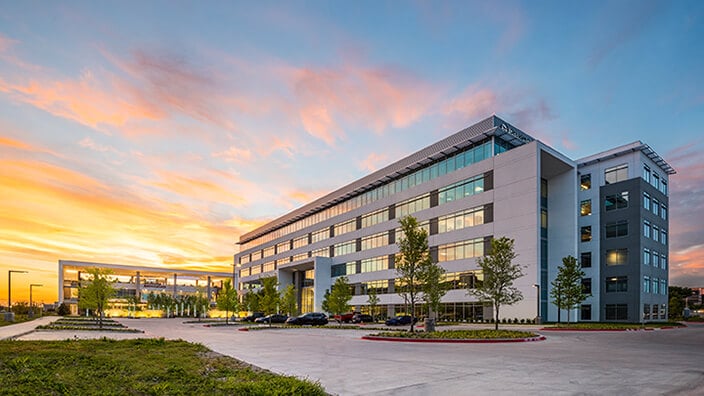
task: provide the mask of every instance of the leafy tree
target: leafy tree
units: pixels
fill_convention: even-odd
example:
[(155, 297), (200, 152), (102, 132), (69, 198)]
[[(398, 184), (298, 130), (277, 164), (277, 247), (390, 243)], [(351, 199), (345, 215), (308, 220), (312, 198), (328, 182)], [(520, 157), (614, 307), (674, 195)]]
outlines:
[(423, 293), (423, 300), (434, 313), (436, 319), (438, 310), (439, 312), (442, 297), (447, 293), (448, 287), (441, 281), (446, 271), (440, 266), (432, 262), (423, 269), (421, 277), (423, 281), (423, 285), (422, 289)]
[(282, 307), (282, 310), (290, 316), (294, 316), (298, 314), (297, 305), (297, 300), (296, 291), (293, 285), (289, 284), (284, 291), (282, 295), (281, 300), (280, 306)]
[(69, 306), (65, 303), (61, 303), (57, 309), (57, 314), (61, 316), (66, 316), (70, 314), (70, 310)]
[[(327, 301), (326, 305), (330, 310), (331, 313), (340, 315), (350, 310), (349, 300), (353, 297), (348, 283), (348, 279), (345, 275), (337, 278), (331, 289), (330, 293), (326, 295)], [(343, 320), (339, 320), (340, 326)]]
[(242, 300), (243, 308), (248, 311), (255, 312), (259, 311), (260, 307), (260, 295), (251, 290), (244, 294)]
[(103, 326), (104, 311), (108, 308), (109, 301), (117, 293), (108, 277), (111, 272), (110, 270), (102, 270), (98, 268), (90, 268), (87, 271), (91, 280), (84, 282), (79, 291), (79, 306), (84, 309), (91, 309), (99, 318), (99, 329)]
[(223, 288), (219, 292), (216, 300), (217, 308), (226, 312), (226, 324), (229, 324), (230, 311), (234, 313), (237, 310), (239, 301), (237, 292), (234, 288), (230, 279), (226, 279), (223, 284)]
[(370, 288), (367, 293), (368, 297), (368, 301), (370, 309), (370, 313), (372, 317), (372, 320), (375, 321), (376, 319), (375, 315), (377, 306), (380, 301), (375, 288)]
[(331, 313), (331, 309), (329, 304), (330, 296), (330, 290), (326, 288), (321, 306), (321, 307), (324, 312)]
[(279, 308), (280, 296), (280, 292), (277, 290), (278, 282), (276, 277), (268, 277), (260, 279), (262, 287), (259, 293), (260, 310), (268, 315), (269, 314), (277, 313)]
[(677, 320), (682, 319), (683, 315), (684, 309), (686, 305), (685, 299), (693, 294), (693, 290), (687, 287), (669, 286), (668, 289), (668, 294), (669, 298), (668, 305), (668, 315), (669, 319), (673, 320)]
[(483, 257), (478, 258), (477, 262), (483, 273), (484, 278), (482, 282), (477, 283), (473, 289), (469, 289), (469, 293), (477, 297), (481, 302), (494, 308), (494, 317), (495, 329), (498, 330), (500, 307), (503, 305), (512, 305), (522, 300), (523, 296), (519, 289), (513, 286), (514, 281), (524, 275), (521, 266), (512, 262), (517, 256), (514, 250), (514, 240), (506, 237), (502, 237), (497, 239), (492, 239), (491, 244), (491, 251)]
[(558, 267), (558, 272), (556, 278), (551, 282), (552, 288), (550, 294), (553, 299), (553, 303), (559, 309), (567, 309), (568, 318), (568, 323), (570, 323), (570, 312), (585, 300), (590, 295), (585, 293), (580, 280), (586, 275), (582, 270), (576, 258), (570, 255), (562, 259), (562, 265)]
[(402, 235), (398, 244), (399, 248), (399, 252), (396, 257), (396, 272), (402, 286), (398, 292), (410, 305), (411, 323), (410, 332), (414, 332), (415, 312), (416, 303), (421, 300), (424, 283), (424, 275), (432, 264), (429, 252), (427, 232), (419, 227), (416, 219), (411, 216), (406, 216), (400, 220)]

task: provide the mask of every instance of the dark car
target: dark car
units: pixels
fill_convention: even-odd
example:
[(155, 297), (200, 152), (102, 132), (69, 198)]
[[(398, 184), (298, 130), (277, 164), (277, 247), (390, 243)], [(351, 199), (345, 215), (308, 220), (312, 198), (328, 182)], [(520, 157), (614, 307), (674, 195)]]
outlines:
[[(400, 315), (402, 316), (397, 316), (386, 320), (385, 324), (389, 326), (406, 325), (410, 325), (412, 320), (411, 316), (407, 315)], [(419, 319), (415, 318), (414, 322), (415, 324), (418, 320)]]
[(372, 316), (367, 314), (362, 314), (358, 313), (352, 316), (352, 323), (369, 323), (374, 321)]
[(262, 312), (253, 312), (253, 313), (249, 315), (242, 318), (241, 317), (241, 321), (246, 322), (252, 322), (259, 318), (261, 318), (265, 316), (266, 315)]
[(288, 318), (288, 316), (284, 314), (271, 314), (266, 316), (258, 318), (253, 321), (256, 323), (285, 323)]
[(319, 313), (316, 312), (312, 313), (308, 313), (295, 317), (291, 317), (286, 320), (286, 324), (299, 325), (324, 325), (328, 324), (328, 317), (323, 313)]

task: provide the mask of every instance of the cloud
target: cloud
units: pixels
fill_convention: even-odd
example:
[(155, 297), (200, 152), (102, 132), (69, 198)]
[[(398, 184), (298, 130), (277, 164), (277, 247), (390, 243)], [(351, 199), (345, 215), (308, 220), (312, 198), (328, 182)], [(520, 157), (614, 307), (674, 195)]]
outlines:
[(464, 91), (442, 106), (442, 113), (446, 115), (457, 115), (465, 119), (470, 119), (494, 113), (498, 105), (498, 100), (497, 93), (489, 89), (472, 86), (468, 86)]
[(331, 145), (344, 138), (346, 127), (354, 125), (368, 128), (377, 133), (381, 133), (390, 128), (402, 128), (414, 123), (427, 113), (438, 95), (438, 90), (431, 85), (401, 69), (386, 67), (371, 67), (353, 63), (349, 63), (338, 67), (292, 69), (289, 74), (298, 105), (298, 112), (303, 126), (307, 132)]
[(359, 165), (362, 170), (369, 172), (373, 172), (379, 169), (380, 165), (385, 164), (388, 160), (388, 155), (383, 153), (380, 154), (371, 152), (365, 159), (361, 161)]
[(91, 137), (86, 137), (81, 140), (78, 143), (79, 146), (103, 153), (106, 152), (112, 152), (117, 153), (118, 151), (114, 147), (100, 144), (96, 143)]
[(671, 165), (677, 170), (677, 174), (670, 176), (670, 195), (669, 199), (670, 227), (670, 246), (671, 284), (694, 286), (704, 284), (704, 165), (701, 161), (701, 153), (704, 147), (700, 142), (681, 146), (669, 152), (664, 156)]
[(212, 156), (216, 158), (221, 158), (227, 162), (241, 162), (248, 161), (252, 159), (252, 154), (250, 150), (246, 149), (241, 149), (231, 145), (228, 149), (220, 152), (213, 153)]
[(11, 39), (1, 34), (0, 35), (0, 53), (2, 53), (6, 52), (16, 44), (18, 43), (18, 41), (13, 39)]

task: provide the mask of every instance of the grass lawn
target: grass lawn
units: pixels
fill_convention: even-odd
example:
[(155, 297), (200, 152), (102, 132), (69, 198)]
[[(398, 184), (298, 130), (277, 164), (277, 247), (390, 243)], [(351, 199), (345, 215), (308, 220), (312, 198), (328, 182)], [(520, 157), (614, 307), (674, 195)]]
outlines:
[(39, 330), (81, 330), (104, 331), (127, 332), (143, 332), (140, 330), (130, 329), (120, 323), (110, 319), (102, 319), (102, 327), (98, 319), (88, 318), (64, 317), (66, 318), (61, 318), (49, 324), (36, 327)]
[(36, 316), (33, 318), (31, 318), (30, 319), (28, 315), (15, 315), (15, 321), (13, 322), (9, 322), (4, 320), (2, 314), (0, 314), (0, 327), (29, 321), (37, 318), (41, 316)]
[(372, 335), (375, 336), (385, 337), (408, 338), (437, 339), (512, 339), (537, 337), (537, 334), (531, 332), (508, 330), (450, 330), (446, 331), (424, 332), (417, 332), (411, 333), (406, 331), (383, 332)]
[(3, 394), (23, 395), (90, 394), (181, 395), (326, 395), (321, 385), (254, 368), (243, 362), (213, 352), (199, 344), (159, 339), (111, 340), (94, 340), (40, 341), (0, 341), (0, 373)]

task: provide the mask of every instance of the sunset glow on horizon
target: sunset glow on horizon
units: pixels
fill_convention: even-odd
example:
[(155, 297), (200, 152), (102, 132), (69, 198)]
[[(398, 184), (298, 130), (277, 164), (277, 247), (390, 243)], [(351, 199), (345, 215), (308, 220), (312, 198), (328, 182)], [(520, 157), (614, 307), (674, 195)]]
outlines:
[(143, 4), (99, 2), (46, 3), (5, 1), (0, 13), (0, 302), (6, 304), (8, 269), (30, 272), (12, 275), (12, 301), (29, 301), (29, 283), (44, 284), (34, 290), (34, 300), (50, 303), (58, 299), (58, 259), (66, 260), (230, 272), (239, 235), (474, 123), (494, 113), (573, 159), (638, 140), (648, 144), (678, 171), (670, 180), (670, 285), (704, 287), (704, 95), (700, 92), (704, 84), (704, 3), (695, 1), (592, 3), (474, 2), (244, 3), (150, 2)]

